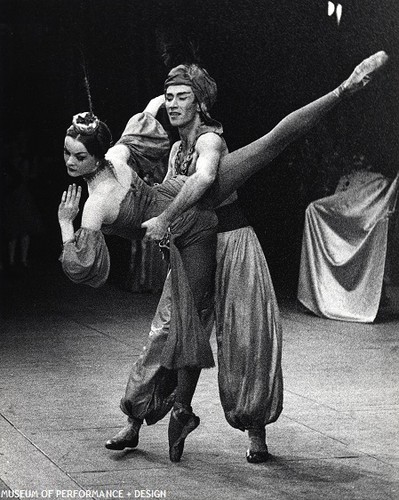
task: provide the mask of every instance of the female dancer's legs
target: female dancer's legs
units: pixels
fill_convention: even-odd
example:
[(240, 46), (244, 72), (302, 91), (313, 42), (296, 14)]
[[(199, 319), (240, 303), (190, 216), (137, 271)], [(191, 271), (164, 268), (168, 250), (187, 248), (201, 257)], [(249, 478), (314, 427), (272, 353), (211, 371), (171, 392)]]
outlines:
[(207, 202), (216, 207), (238, 188), (244, 184), (251, 176), (267, 165), (275, 158), (290, 144), (308, 131), (331, 110), (346, 97), (364, 87), (370, 80), (372, 75), (386, 63), (388, 58), (385, 52), (381, 51), (361, 62), (355, 69), (349, 78), (333, 91), (288, 115), (282, 120), (267, 134), (246, 146), (224, 156), (220, 162), (218, 176), (207, 198)]
[[(203, 325), (207, 324), (203, 312), (213, 311), (213, 294), (216, 265), (216, 234), (211, 234), (200, 242), (180, 249), (180, 254), (189, 286), (193, 297), (195, 308)], [(177, 384), (176, 399), (171, 413), (168, 430), (169, 448), (169, 454), (171, 462), (179, 462), (184, 449), (185, 437), (199, 425), (200, 420), (192, 411), (191, 403), (201, 371), (201, 365), (194, 364), (189, 366), (183, 366), (177, 369)], [(195, 335), (195, 331), (183, 332), (183, 359), (187, 358), (195, 361), (196, 357), (191, 353), (186, 355), (191, 346), (198, 350), (197, 342), (192, 342), (191, 336)], [(209, 338), (204, 340), (208, 342)]]
[[(198, 244), (188, 246), (180, 251), (180, 253), (193, 297), (195, 306), (201, 319), (203, 312), (213, 308), (213, 291), (215, 278), (216, 262), (216, 235), (211, 235), (210, 237)], [(201, 370), (195, 367), (185, 368), (178, 370), (178, 384), (176, 396), (176, 402), (188, 406), (190, 406), (198, 378)]]

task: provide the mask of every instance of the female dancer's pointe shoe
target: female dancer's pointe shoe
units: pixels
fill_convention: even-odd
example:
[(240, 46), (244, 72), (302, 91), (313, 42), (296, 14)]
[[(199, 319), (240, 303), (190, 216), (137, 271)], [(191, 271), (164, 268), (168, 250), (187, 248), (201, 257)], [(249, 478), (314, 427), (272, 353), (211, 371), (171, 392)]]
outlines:
[(265, 450), (267, 451), (251, 451), (249, 448), (246, 453), (246, 457), (248, 462), (250, 463), (254, 463), (254, 464), (266, 462), (268, 460), (269, 460), (270, 456), (267, 449)]
[(385, 51), (379, 51), (361, 62), (354, 70), (348, 79), (338, 87), (338, 93), (343, 96), (350, 95), (359, 90), (369, 83), (377, 71), (381, 69), (388, 61), (388, 56)]
[(127, 426), (120, 431), (112, 438), (107, 441), (105, 445), (106, 449), (117, 450), (122, 450), (126, 448), (133, 448), (137, 447), (139, 440), (139, 431), (141, 426), (141, 422), (130, 419)]
[(199, 426), (200, 418), (193, 413), (191, 407), (187, 406), (187, 407), (179, 405), (179, 407), (175, 406), (172, 410), (168, 428), (169, 448), (169, 457), (172, 462), (179, 462), (183, 453), (185, 440), (189, 433)]

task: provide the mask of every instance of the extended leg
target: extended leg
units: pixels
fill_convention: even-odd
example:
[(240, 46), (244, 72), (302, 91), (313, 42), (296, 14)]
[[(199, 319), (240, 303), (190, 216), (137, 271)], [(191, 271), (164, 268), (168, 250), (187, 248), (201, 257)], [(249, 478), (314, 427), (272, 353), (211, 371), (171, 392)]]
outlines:
[(268, 164), (275, 158), (290, 144), (308, 131), (344, 98), (351, 95), (365, 86), (371, 79), (375, 72), (384, 66), (388, 59), (386, 52), (380, 51), (365, 60), (357, 66), (349, 78), (336, 89), (285, 117), (282, 121), (266, 135), (244, 147), (237, 150), (223, 157), (220, 163), (218, 176), (208, 198), (213, 206), (217, 206), (253, 175)]

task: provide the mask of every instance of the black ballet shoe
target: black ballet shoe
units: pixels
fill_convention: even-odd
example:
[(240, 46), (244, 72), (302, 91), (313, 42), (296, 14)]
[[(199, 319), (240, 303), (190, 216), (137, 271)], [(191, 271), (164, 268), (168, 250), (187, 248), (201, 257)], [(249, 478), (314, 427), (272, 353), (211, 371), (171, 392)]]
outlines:
[(189, 433), (199, 426), (200, 422), (200, 418), (193, 413), (191, 407), (187, 407), (181, 406), (176, 409), (176, 405), (172, 410), (168, 428), (169, 450), (169, 457), (172, 462), (179, 462), (183, 453), (185, 440)]
[(338, 93), (344, 96), (349, 95), (361, 89), (371, 81), (376, 72), (380, 70), (388, 61), (388, 56), (385, 51), (379, 51), (361, 62), (354, 70), (348, 79), (339, 86)]
[(123, 450), (126, 448), (134, 448), (138, 446), (139, 440), (139, 433), (141, 422), (131, 422), (129, 421), (128, 425), (118, 432), (114, 437), (110, 439), (105, 443), (105, 448), (113, 450)]
[(268, 450), (264, 451), (251, 451), (249, 448), (246, 453), (246, 458), (249, 463), (256, 464), (265, 462), (269, 460), (270, 456), (268, 452)]

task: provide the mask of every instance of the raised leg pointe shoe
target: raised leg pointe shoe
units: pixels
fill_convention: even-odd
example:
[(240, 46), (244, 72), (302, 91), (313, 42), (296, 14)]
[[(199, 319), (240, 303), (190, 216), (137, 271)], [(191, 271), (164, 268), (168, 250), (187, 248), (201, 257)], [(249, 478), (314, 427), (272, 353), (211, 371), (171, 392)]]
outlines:
[(189, 433), (199, 426), (200, 418), (193, 413), (191, 407), (180, 406), (175, 406), (172, 410), (168, 428), (169, 448), (169, 457), (172, 462), (179, 462), (183, 453), (185, 440)]
[(350, 95), (361, 89), (371, 81), (374, 76), (388, 61), (388, 56), (385, 51), (379, 51), (361, 62), (354, 70), (348, 79), (341, 84), (338, 88), (338, 94), (344, 96)]
[(249, 448), (246, 453), (246, 458), (249, 463), (251, 463), (256, 464), (265, 462), (269, 460), (270, 456), (267, 450), (263, 451), (251, 451)]
[(128, 425), (120, 431), (112, 438), (107, 441), (105, 445), (106, 449), (117, 450), (123, 450), (126, 448), (133, 448), (137, 447), (139, 440), (139, 432), (142, 422), (138, 420), (128, 419)]

